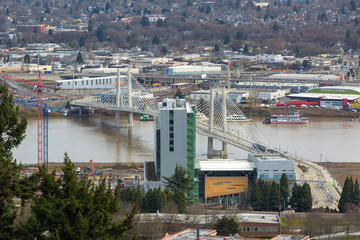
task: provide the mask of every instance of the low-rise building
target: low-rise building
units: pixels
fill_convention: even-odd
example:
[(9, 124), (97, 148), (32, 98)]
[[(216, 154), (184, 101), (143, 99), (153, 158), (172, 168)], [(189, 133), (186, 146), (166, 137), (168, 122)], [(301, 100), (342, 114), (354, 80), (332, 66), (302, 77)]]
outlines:
[(292, 159), (289, 158), (281, 154), (255, 154), (253, 155), (249, 154), (248, 157), (249, 161), (253, 162), (255, 166), (257, 179), (261, 178), (262, 179), (270, 182), (274, 181), (279, 182), (282, 175), (285, 173), (290, 183), (296, 181), (295, 171)]
[(180, 75), (199, 74), (206, 74), (221, 73), (222, 69), (222, 66), (220, 65), (197, 66), (195, 65), (187, 65), (185, 66), (181, 66), (171, 67), (165, 68), (164, 73), (167, 75)]

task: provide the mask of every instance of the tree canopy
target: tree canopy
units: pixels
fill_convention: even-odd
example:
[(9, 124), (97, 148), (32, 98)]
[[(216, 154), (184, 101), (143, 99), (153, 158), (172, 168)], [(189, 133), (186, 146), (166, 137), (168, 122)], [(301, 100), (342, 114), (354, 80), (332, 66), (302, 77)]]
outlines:
[(175, 173), (172, 176), (168, 177), (162, 177), (167, 181), (163, 182), (165, 183), (167, 188), (175, 195), (174, 200), (177, 205), (179, 209), (180, 213), (184, 213), (186, 211), (187, 205), (186, 193), (191, 189), (191, 181), (192, 183), (191, 177), (187, 174), (187, 170), (179, 164), (177, 164), (175, 169)]
[(35, 196), (31, 204), (31, 215), (26, 223), (22, 224), (19, 232), (28, 239), (41, 239), (45, 231), (49, 239), (122, 239), (125, 232), (133, 227), (134, 216), (136, 212), (136, 207), (134, 206), (131, 212), (127, 215), (123, 221), (116, 224), (111, 216), (119, 210), (119, 187), (114, 191), (110, 188), (110, 184), (106, 187), (106, 181), (102, 181), (98, 187), (93, 184), (84, 180), (79, 181), (76, 175), (74, 165), (67, 154), (65, 153), (64, 159), (63, 176), (58, 179), (55, 178), (55, 172), (47, 174), (45, 168), (41, 168), (38, 175), (39, 179), (38, 187), (41, 194)]
[(165, 183), (167, 188), (169, 188), (174, 194), (177, 190), (181, 190), (185, 192), (189, 191), (191, 188), (191, 184), (190, 186), (191, 181), (191, 177), (187, 175), (187, 170), (182, 165), (178, 164), (177, 164), (173, 175), (169, 177), (162, 177), (167, 181), (163, 182)]
[(83, 59), (81, 52), (79, 50), (76, 60), (76, 62), (80, 64), (84, 62)]
[(217, 220), (215, 224), (215, 230), (217, 231), (217, 235), (223, 236), (227, 236), (231, 234), (235, 234), (239, 232), (239, 224), (234, 218), (223, 216), (222, 218)]
[(346, 212), (348, 206), (352, 204), (359, 206), (360, 196), (359, 184), (357, 180), (355, 181), (355, 185), (352, 178), (353, 177), (347, 177), (344, 184), (339, 203), (338, 208), (339, 206), (339, 211), (342, 213)]
[(8, 89), (5, 84), (1, 84), (0, 87), (0, 145), (1, 143), (0, 152), (0, 156), (7, 158), (13, 156), (11, 151), (14, 147), (18, 147), (22, 141), (25, 137), (25, 133), (27, 125), (27, 121), (26, 118), (19, 119), (19, 108), (14, 106), (13, 99), (12, 95), (8, 93)]
[(0, 239), (11, 239), (16, 230), (14, 223), (17, 212), (13, 199), (17, 195), (22, 197), (22, 203), (23, 203), (32, 196), (27, 194), (28, 189), (27, 178), (21, 178), (20, 172), (22, 167), (13, 159), (11, 150), (15, 147), (19, 146), (24, 138), (27, 125), (27, 121), (26, 118), (19, 119), (19, 108), (14, 106), (12, 95), (8, 93), (8, 88), (5, 84), (1, 84), (0, 87), (0, 234)]

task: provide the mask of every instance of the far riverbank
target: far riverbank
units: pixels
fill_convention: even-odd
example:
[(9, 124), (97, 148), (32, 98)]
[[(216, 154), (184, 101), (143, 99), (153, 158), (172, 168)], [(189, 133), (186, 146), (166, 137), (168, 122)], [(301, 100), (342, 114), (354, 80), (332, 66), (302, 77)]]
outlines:
[(262, 108), (258, 107), (252, 108), (249, 106), (238, 105), (243, 112), (248, 118), (252, 118), (269, 117), (273, 114), (286, 113), (290, 113), (293, 111), (299, 111), (303, 116), (310, 117), (323, 117), (330, 118), (328, 117), (341, 118), (359, 118), (360, 112), (354, 112), (342, 110), (338, 110), (322, 108), (295, 108), (291, 107), (267, 108)]
[[(360, 182), (360, 162), (329, 162), (323, 163), (316, 162), (316, 164), (326, 168), (339, 182), (339, 183), (343, 185), (346, 178), (352, 176), (354, 182), (357, 178)], [(103, 162), (94, 162), (94, 166), (95, 170), (100, 170), (104, 169), (111, 170), (112, 175), (126, 175), (130, 173), (133, 174), (141, 175), (141, 178), (143, 178), (143, 173), (141, 170), (143, 167), (143, 163), (137, 162), (120, 162), (122, 163), (110, 162), (107, 163)], [(64, 166), (63, 163), (57, 162), (49, 162), (49, 171), (58, 170)], [(81, 170), (89, 169), (90, 165), (88, 162), (74, 162), (75, 168), (80, 167)], [(24, 164), (24, 170), (32, 167), (36, 167), (36, 164)]]

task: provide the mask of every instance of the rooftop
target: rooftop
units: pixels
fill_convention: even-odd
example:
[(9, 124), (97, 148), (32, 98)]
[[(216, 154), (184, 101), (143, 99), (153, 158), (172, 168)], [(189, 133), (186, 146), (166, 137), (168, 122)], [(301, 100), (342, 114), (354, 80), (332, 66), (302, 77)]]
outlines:
[(269, 79), (274, 79), (293, 80), (302, 80), (323, 81), (334, 80), (334, 81), (342, 79), (340, 78), (342, 77), (332, 74), (274, 74), (272, 75), (264, 78)]
[(253, 171), (253, 168), (248, 160), (239, 160), (223, 159), (220, 159), (216, 160), (196, 160), (198, 164), (198, 168), (202, 171)]
[(292, 94), (287, 96), (287, 97), (292, 98), (300, 97), (301, 98), (319, 98), (331, 100), (343, 100), (341, 99), (355, 100), (359, 98), (359, 96), (358, 95), (348, 94), (335, 94), (317, 93), (302, 93), (298, 94)]

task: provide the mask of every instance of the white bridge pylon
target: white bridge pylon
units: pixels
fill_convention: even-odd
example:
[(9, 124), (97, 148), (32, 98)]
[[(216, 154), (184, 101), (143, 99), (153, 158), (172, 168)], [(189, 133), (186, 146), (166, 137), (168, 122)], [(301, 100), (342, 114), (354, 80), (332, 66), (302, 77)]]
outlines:
[[(270, 152), (276, 152), (276, 150), (270, 146), (268, 142), (225, 92), (225, 89), (215, 92), (212, 88), (210, 91), (210, 101), (204, 99), (190, 100), (191, 104), (196, 105), (196, 129), (198, 133), (213, 138), (240, 148), (253, 153)], [(71, 105), (75, 107), (104, 109), (119, 112), (137, 113), (151, 115), (156, 117), (158, 113), (158, 103), (151, 93), (134, 79), (128, 71), (126, 81), (121, 85), (120, 75), (118, 71), (116, 89), (95, 94), (86, 98), (71, 102)]]

